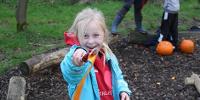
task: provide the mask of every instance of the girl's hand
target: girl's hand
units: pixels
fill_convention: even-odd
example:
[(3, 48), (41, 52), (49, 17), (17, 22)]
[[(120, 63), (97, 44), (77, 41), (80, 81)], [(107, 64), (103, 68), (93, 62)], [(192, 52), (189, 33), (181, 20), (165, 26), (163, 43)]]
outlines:
[(125, 92), (121, 92), (120, 95), (120, 100), (130, 100), (130, 99), (129, 95)]
[(82, 61), (82, 57), (87, 53), (86, 51), (80, 48), (76, 50), (73, 55), (73, 62), (76, 66), (80, 66), (84, 64), (84, 61)]

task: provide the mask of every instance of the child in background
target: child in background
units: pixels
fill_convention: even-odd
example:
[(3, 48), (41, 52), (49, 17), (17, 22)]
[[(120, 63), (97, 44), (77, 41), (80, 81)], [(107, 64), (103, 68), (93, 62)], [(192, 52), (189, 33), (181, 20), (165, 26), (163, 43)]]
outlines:
[(163, 13), (161, 25), (159, 30), (161, 31), (157, 34), (159, 34), (158, 42), (162, 41), (163, 40), (167, 40), (171, 42), (175, 48), (175, 49), (179, 48), (177, 47), (178, 37), (178, 12), (180, 8), (180, 5), (179, 0), (164, 0), (164, 11)]
[(68, 92), (71, 99), (72, 99), (77, 88), (77, 86), (86, 73), (88, 68), (92, 63), (89, 61), (85, 61), (87, 62), (82, 61), (82, 57), (89, 51), (93, 50), (95, 48), (98, 52), (97, 56), (94, 62), (94, 64), (91, 70), (87, 76), (85, 81), (81, 92), (80, 93), (80, 100), (129, 100), (130, 98), (129, 96), (131, 92), (128, 87), (127, 83), (123, 78), (122, 72), (120, 68), (116, 57), (108, 46), (108, 36), (109, 34), (107, 29), (106, 26), (104, 17), (102, 13), (95, 9), (87, 8), (78, 13), (78, 14), (73, 24), (69, 30), (69, 32), (73, 32), (77, 38), (78, 43), (74, 43), (74, 44), (70, 49), (70, 50), (66, 55), (64, 59), (61, 63), (61, 69), (64, 79), (67, 83), (68, 87)]

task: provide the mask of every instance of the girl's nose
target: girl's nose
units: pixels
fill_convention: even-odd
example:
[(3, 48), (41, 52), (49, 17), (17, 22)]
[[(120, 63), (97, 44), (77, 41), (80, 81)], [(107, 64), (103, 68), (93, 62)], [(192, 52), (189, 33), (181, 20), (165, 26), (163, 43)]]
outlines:
[(93, 38), (89, 38), (88, 41), (88, 43), (93, 44), (95, 40)]
[(88, 38), (87, 46), (91, 48), (95, 47), (96, 43), (95, 45), (95, 39), (90, 38), (89, 40)]

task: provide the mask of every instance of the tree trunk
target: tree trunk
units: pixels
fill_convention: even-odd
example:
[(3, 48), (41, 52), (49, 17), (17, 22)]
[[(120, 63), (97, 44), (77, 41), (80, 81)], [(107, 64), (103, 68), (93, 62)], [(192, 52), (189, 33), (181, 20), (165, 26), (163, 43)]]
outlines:
[(28, 0), (18, 0), (18, 4), (16, 10), (16, 14), (17, 28), (18, 33), (19, 31), (23, 31), (27, 26), (26, 16), (27, 10)]
[(25, 100), (26, 99), (25, 94), (26, 82), (24, 78), (19, 76), (15, 76), (11, 77), (11, 78), (9, 82), (9, 85), (7, 97), (7, 100)]
[(59, 66), (60, 63), (63, 59), (66, 53), (68, 52), (69, 48), (63, 48), (65, 49), (61, 49), (57, 51), (50, 53), (38, 55), (31, 58), (21, 63), (20, 68), (21, 72), (25, 75), (33, 74), (34, 73), (49, 67), (52, 66), (57, 66), (55, 65)]

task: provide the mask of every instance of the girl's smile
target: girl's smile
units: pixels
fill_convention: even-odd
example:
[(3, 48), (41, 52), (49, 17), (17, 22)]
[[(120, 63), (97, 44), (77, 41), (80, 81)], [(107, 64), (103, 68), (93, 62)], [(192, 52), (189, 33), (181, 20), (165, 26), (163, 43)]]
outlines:
[(86, 49), (88, 50), (91, 49), (95, 48), (100, 49), (102, 47), (104, 40), (104, 33), (102, 27), (101, 27), (98, 25), (96, 24), (99, 23), (95, 21), (91, 21), (86, 28), (85, 32), (83, 36), (84, 37), (80, 39), (82, 40), (80, 44)]

